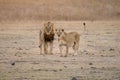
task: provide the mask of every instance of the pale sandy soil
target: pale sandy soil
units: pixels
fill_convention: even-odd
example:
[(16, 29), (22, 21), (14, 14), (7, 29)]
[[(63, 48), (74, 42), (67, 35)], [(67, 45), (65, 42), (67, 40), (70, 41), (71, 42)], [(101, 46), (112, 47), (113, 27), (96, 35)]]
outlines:
[[(68, 57), (60, 57), (60, 54), (58, 48), (57, 40), (54, 41), (54, 48), (53, 46), (54, 51), (54, 55), (46, 55), (44, 56), (39, 54), (38, 42), (39, 35), (38, 37), (40, 27), (43, 26), (43, 22), (14, 23), (5, 23), (7, 24), (1, 23), (0, 26), (0, 80), (120, 80), (120, 21), (96, 21), (92, 22), (90, 21), (86, 21), (86, 30), (83, 29), (83, 25), (81, 24), (85, 21), (78, 22), (80, 21), (72, 22), (58, 22), (52, 21), (55, 23), (55, 27), (63, 27), (67, 32), (74, 31), (79, 32), (81, 35), (79, 54), (78, 56), (72, 56), (73, 50), (71, 49), (69, 54)], [(72, 78), (76, 78), (77, 79), (72, 79)]]

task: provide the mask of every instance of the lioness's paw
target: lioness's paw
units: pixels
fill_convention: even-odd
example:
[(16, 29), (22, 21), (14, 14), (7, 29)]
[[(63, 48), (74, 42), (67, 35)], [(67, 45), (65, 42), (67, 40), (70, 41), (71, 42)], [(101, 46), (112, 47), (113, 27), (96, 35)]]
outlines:
[(60, 57), (63, 57), (63, 55), (60, 55)]
[(50, 53), (50, 55), (53, 55), (53, 53)]
[(63, 56), (66, 57), (67, 57), (67, 55)]
[(74, 54), (73, 55), (73, 56), (77, 56), (79, 54), (76, 53)]

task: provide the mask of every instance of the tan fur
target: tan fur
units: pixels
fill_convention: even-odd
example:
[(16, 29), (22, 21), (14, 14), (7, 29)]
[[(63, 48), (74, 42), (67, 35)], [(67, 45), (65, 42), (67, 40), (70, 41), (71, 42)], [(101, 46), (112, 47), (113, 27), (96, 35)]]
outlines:
[(56, 29), (56, 33), (55, 31), (56, 35), (57, 33), (59, 45), (60, 53), (62, 53), (62, 47), (63, 46), (67, 47), (66, 48), (66, 54), (65, 55), (61, 54), (63, 55), (61, 56), (67, 56), (69, 49), (69, 47), (73, 47), (74, 52), (73, 56), (74, 54), (74, 56), (78, 54), (79, 44), (80, 38), (80, 34), (76, 33), (78, 32), (73, 32), (67, 33), (63, 30), (65, 29)]
[(54, 30), (54, 24), (50, 22), (46, 23), (45, 23), (43, 28), (41, 30), (40, 28), (39, 37), (39, 41), (40, 55), (42, 52), (42, 47), (44, 47), (44, 53), (47, 54), (48, 54), (48, 46), (50, 46), (50, 51), (49, 51), (51, 55), (52, 53), (53, 43), (54, 37), (54, 33), (55, 35)]

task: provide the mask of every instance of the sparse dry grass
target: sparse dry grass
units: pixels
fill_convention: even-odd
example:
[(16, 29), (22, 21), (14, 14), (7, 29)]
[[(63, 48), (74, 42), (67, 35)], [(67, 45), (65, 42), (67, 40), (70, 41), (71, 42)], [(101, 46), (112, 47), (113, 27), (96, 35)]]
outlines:
[(120, 0), (0, 0), (0, 21), (6, 21), (8, 20), (12, 21), (21, 20), (73, 20), (107, 20), (119, 20), (120, 18), (120, 14), (119, 16), (120, 10)]

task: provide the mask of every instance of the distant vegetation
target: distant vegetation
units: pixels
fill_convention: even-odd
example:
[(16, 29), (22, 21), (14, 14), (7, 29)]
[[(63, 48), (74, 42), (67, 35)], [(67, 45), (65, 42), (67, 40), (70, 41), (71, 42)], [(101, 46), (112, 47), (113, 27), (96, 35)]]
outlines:
[(0, 0), (0, 21), (9, 21), (32, 20), (120, 20), (120, 0)]

